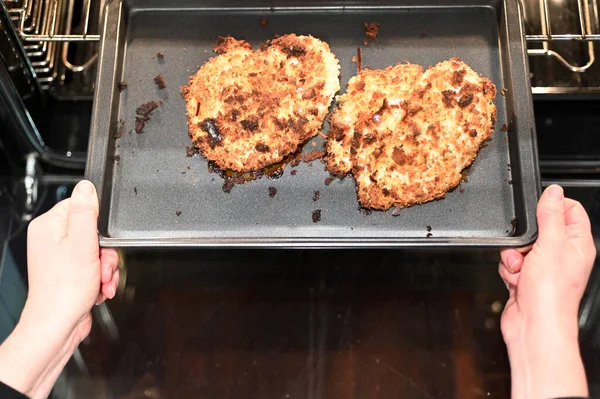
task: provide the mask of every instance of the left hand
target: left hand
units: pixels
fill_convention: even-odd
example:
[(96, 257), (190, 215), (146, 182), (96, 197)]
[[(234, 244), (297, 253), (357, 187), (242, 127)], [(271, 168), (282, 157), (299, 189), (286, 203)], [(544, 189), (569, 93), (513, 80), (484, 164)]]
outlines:
[(50, 315), (71, 328), (79, 326), (78, 339), (82, 340), (88, 335), (91, 327), (91, 316), (90, 311), (93, 305), (115, 296), (119, 279), (118, 254), (114, 249), (100, 249), (98, 243), (97, 225), (98, 211), (98, 199), (95, 188), (89, 181), (81, 181), (75, 188), (71, 197), (59, 203), (49, 211), (32, 221), (29, 226), (27, 247), (29, 284), (28, 307), (38, 312), (44, 312), (40, 316)]
[(114, 297), (119, 280), (118, 255), (114, 249), (100, 249), (97, 234), (98, 198), (94, 187), (89, 181), (82, 181), (75, 187), (72, 197), (61, 202), (49, 211), (32, 221), (29, 226), (27, 248), (29, 288), (28, 298), (16, 328), (0, 347), (0, 381), (33, 398), (46, 398), (63, 368), (79, 344), (90, 332), (92, 323), (91, 310), (95, 304)]

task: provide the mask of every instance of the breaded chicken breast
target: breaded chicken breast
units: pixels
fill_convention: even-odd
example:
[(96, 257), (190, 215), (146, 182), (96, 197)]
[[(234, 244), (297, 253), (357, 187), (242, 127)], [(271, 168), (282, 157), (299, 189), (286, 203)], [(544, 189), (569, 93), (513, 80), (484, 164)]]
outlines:
[[(366, 208), (389, 210), (391, 206), (406, 207), (445, 197), (446, 193), (460, 183), (462, 171), (473, 162), (481, 146), (494, 130), (496, 111), (493, 101), (497, 90), (491, 81), (480, 76), (458, 58), (453, 58), (420, 73), (419, 68), (408, 64), (381, 71), (363, 71), (350, 82), (347, 93), (332, 118), (333, 126), (328, 138), (326, 164), (331, 173), (343, 174), (351, 171), (356, 181), (359, 203)], [(376, 76), (376, 82), (369, 86), (368, 76)]]
[(300, 145), (320, 131), (335, 93), (339, 90), (339, 63), (327, 44), (311, 36), (299, 36), (292, 34), (275, 39), (259, 50), (253, 51), (249, 43), (229, 37), (220, 37), (214, 50), (223, 54), (211, 59), (192, 76), (184, 93), (187, 104), (189, 132), (194, 144), (206, 158), (215, 162), (218, 168), (244, 172), (255, 171), (280, 161), (286, 156), (296, 151)]

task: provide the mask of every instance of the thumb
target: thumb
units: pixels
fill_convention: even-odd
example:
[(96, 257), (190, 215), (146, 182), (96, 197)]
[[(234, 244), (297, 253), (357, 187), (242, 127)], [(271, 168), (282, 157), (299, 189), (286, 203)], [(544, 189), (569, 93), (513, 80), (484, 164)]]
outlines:
[(564, 195), (562, 187), (555, 185), (551, 185), (543, 193), (539, 201), (537, 209), (537, 220), (539, 232), (539, 241), (545, 245), (551, 248), (556, 244), (558, 246), (564, 241), (565, 235)]
[[(77, 247), (79, 242), (83, 248), (91, 242), (94, 242), (96, 246), (98, 209), (98, 199), (94, 185), (90, 182), (85, 180), (78, 183), (75, 188), (71, 197), (70, 204), (67, 231), (67, 235)], [(90, 240), (93, 236), (94, 240)]]

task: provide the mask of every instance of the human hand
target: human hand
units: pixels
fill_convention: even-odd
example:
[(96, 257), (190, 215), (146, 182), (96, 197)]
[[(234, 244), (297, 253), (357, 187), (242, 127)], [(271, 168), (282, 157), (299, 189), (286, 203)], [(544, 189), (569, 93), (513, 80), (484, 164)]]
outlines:
[(501, 321), (502, 332), (509, 352), (513, 377), (513, 397), (531, 397), (587, 396), (587, 387), (578, 348), (578, 310), (596, 255), (589, 219), (585, 210), (577, 201), (565, 198), (561, 187), (554, 185), (547, 188), (540, 199), (537, 210), (538, 238), (533, 246), (522, 249), (506, 249), (502, 251), (499, 272), (509, 290), (509, 296)]
[(60, 320), (64, 326), (71, 329), (79, 327), (78, 338), (82, 339), (89, 334), (91, 326), (91, 316), (90, 311), (93, 305), (115, 296), (119, 279), (118, 254), (114, 249), (99, 249), (97, 230), (98, 206), (98, 198), (93, 184), (87, 181), (81, 181), (75, 188), (71, 197), (59, 203), (49, 211), (32, 221), (29, 226), (27, 248), (29, 290), (27, 306), (37, 312)]
[(29, 291), (26, 303), (16, 328), (0, 347), (0, 380), (32, 398), (46, 398), (63, 368), (79, 344), (90, 332), (92, 319), (90, 311), (93, 305), (115, 296), (119, 279), (118, 256), (115, 250), (99, 248), (97, 232), (98, 200), (94, 186), (90, 182), (82, 181), (75, 187), (72, 197), (61, 202), (49, 211), (32, 221), (29, 226), (27, 247)]

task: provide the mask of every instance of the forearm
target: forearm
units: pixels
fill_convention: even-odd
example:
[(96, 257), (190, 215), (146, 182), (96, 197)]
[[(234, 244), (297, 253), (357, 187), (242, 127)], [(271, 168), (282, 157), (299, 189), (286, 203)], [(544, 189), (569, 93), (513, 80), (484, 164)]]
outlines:
[(78, 343), (73, 341), (72, 333), (66, 326), (62, 326), (35, 313), (36, 309), (31, 309), (26, 305), (21, 318), (15, 329), (7, 339), (0, 347), (0, 381), (31, 397), (46, 397), (53, 385), (60, 371), (76, 347)]
[(542, 399), (562, 397), (588, 397), (588, 390), (586, 376), (579, 350), (576, 320), (558, 322), (530, 323), (524, 331), (518, 342), (510, 343), (508, 347), (511, 367), (512, 381), (512, 399)]

